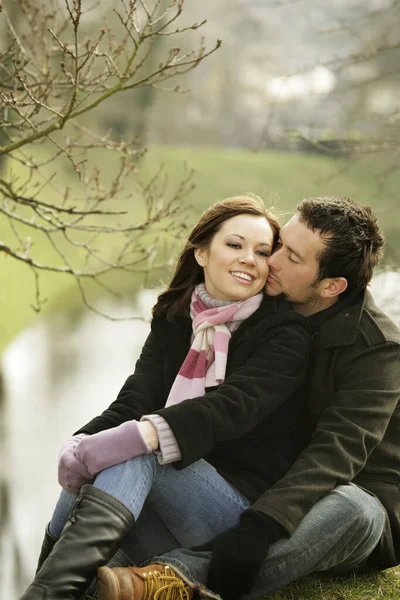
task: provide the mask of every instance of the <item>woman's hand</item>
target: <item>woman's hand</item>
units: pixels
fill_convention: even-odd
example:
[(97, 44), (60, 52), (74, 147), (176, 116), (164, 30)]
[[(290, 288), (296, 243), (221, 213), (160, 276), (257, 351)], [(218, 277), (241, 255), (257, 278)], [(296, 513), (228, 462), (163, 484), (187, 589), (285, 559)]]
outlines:
[(123, 462), (136, 456), (146, 453), (150, 453), (158, 446), (158, 440), (155, 428), (149, 421), (139, 422), (133, 420), (125, 422), (118, 426), (83, 438), (79, 443), (76, 449), (76, 458), (84, 464), (91, 475), (95, 475), (99, 472), (109, 467)]
[(85, 437), (88, 437), (84, 434), (80, 434), (68, 439), (63, 445), (59, 453), (58, 472), (58, 482), (64, 490), (70, 493), (74, 493), (78, 492), (82, 485), (93, 482), (93, 478), (83, 463), (78, 460), (75, 455), (75, 450), (79, 442)]

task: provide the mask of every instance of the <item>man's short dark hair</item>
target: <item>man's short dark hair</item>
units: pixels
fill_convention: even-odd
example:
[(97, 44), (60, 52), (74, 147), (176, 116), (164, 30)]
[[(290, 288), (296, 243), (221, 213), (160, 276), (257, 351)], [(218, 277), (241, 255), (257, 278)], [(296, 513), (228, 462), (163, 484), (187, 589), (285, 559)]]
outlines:
[(322, 235), (325, 247), (319, 258), (319, 265), (318, 282), (324, 278), (345, 277), (348, 283), (348, 293), (365, 290), (383, 253), (384, 238), (376, 217), (369, 206), (359, 204), (346, 197), (341, 198), (331, 197), (318, 197), (303, 200), (297, 208), (300, 220), (310, 229)]

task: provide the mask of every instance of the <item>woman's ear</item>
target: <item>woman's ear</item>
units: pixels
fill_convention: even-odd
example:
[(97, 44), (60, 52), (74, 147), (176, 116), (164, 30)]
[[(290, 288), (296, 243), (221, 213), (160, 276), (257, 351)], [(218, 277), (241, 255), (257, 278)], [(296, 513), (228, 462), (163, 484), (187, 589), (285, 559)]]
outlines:
[(194, 253), (195, 258), (199, 266), (204, 267), (206, 263), (207, 252), (207, 248), (195, 248)]

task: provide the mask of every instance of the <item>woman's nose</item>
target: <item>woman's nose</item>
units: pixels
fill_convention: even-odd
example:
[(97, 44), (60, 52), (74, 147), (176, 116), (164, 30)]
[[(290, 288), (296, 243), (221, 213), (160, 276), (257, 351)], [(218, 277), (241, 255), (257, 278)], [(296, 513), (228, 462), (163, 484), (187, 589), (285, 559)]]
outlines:
[(242, 263), (249, 264), (255, 264), (255, 257), (253, 252), (246, 252), (241, 256), (240, 260)]

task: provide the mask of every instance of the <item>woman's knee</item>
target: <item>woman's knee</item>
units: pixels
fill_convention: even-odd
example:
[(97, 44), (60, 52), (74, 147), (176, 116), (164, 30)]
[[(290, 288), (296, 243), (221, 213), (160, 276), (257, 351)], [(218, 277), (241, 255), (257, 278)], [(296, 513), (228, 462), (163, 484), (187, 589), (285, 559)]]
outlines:
[(94, 482), (94, 486), (104, 491), (124, 504), (132, 513), (135, 519), (138, 518), (144, 502), (153, 485), (159, 471), (158, 466), (158, 462), (155, 456), (150, 454), (136, 457), (114, 466), (108, 468), (100, 472), (97, 476)]
[(115, 482), (121, 478), (122, 479), (133, 476), (137, 477), (138, 473), (140, 473), (155, 469), (157, 462), (154, 452), (137, 456), (107, 468), (97, 474), (94, 483), (95, 487), (100, 480), (106, 479)]

